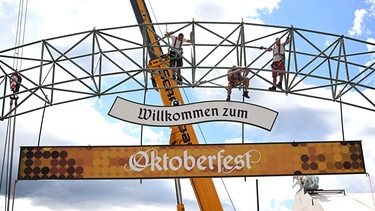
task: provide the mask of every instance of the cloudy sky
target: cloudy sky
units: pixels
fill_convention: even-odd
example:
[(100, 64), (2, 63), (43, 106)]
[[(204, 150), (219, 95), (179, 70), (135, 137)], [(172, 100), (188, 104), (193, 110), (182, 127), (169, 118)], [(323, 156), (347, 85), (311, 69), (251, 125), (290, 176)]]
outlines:
[[(197, 21), (245, 22), (296, 27), (342, 35), (370, 42), (375, 42), (375, 0), (318, 0), (314, 1), (300, 0), (232, 1), (179, 1), (160, 0), (148, 2), (154, 22)], [(18, 181), (14, 210), (33, 210), (46, 211), (59, 210), (70, 211), (93, 210), (176, 210), (176, 199), (174, 189), (174, 180), (164, 180), (66, 181)], [(341, 125), (339, 104), (315, 99), (265, 92), (250, 91), (250, 102), (268, 107), (280, 113), (272, 132), (246, 126), (245, 142), (316, 141), (335, 141), (343, 139)], [(110, 100), (95, 99), (55, 106), (46, 110), (41, 141), (41, 145), (138, 145), (140, 141), (140, 127), (118, 121), (106, 115), (114, 99)], [(27, 19), (24, 42), (27, 43), (48, 38), (87, 30), (137, 24), (129, 1), (112, 0), (108, 1), (90, 0), (39, 0), (28, 2)], [(255, 180), (259, 181), (259, 203), (262, 210), (290, 210), (297, 189), (293, 187), (292, 177), (262, 177), (258, 178), (233, 178), (213, 179), (225, 210), (256, 210)], [(372, 139), (375, 135), (375, 113), (370, 111), (343, 105), (344, 127), (345, 140), (363, 140), (366, 170), (370, 175), (374, 175), (375, 143)], [(203, 137), (209, 143), (238, 143), (242, 141), (240, 124), (205, 123), (195, 129), (199, 138)], [(19, 2), (10, 0), (0, 0), (0, 16), (1, 22), (0, 49), (14, 48), (17, 25)], [(348, 193), (367, 192), (374, 188), (374, 182), (371, 186), (366, 175), (320, 176), (320, 189), (345, 189)], [(37, 145), (42, 113), (40, 111), (17, 118), (16, 155), (19, 145)], [(169, 139), (168, 129), (144, 127), (143, 132), (143, 142), (149, 144), (167, 144)], [(182, 179), (182, 195), (186, 210), (197, 210), (198, 206), (188, 180)], [(225, 99), (225, 90), (210, 92), (203, 90), (191, 90), (192, 101)], [(6, 120), (0, 123), (0, 134), (4, 136), (6, 129)], [(0, 197), (0, 210), (4, 209), (4, 194), (3, 188)], [(234, 90), (232, 99), (241, 99), (240, 91)], [(215, 132), (220, 130), (226, 135), (218, 137)]]

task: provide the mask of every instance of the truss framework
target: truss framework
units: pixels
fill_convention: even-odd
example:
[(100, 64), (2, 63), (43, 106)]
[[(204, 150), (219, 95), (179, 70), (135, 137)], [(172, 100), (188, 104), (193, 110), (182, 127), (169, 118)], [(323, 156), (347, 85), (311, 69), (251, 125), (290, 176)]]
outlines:
[[(272, 82), (271, 73), (271, 53), (266, 51), (274, 44), (276, 36), (284, 40), (288, 35), (292, 42), (287, 46), (286, 65), (287, 72), (282, 89), (277, 92), (339, 102), (375, 112), (375, 94), (374, 90), (375, 80), (375, 44), (339, 35), (298, 28), (240, 22), (193, 22), (173, 22), (152, 24), (156, 27), (172, 26), (177, 31), (192, 31), (195, 41), (184, 48), (183, 62), (184, 82), (180, 87), (209, 89), (226, 87), (226, 70), (236, 64), (249, 70), (252, 75), (251, 80), (257, 80), (256, 85), (248, 88), (257, 91), (267, 91)], [(27, 113), (49, 106), (102, 96), (156, 89), (152, 85), (150, 79), (153, 70), (147, 67), (149, 58), (147, 52), (148, 46), (139, 33), (139, 24), (121, 27), (91, 30), (37, 41), (13, 48), (0, 51), (0, 120)], [(11, 92), (9, 82), (12, 73), (18, 73), (22, 78), (21, 88), (18, 93)], [(167, 54), (169, 42), (167, 37), (154, 31), (165, 54)], [(7, 103), (15, 94), (19, 99), (17, 106), (13, 108)], [(151, 27), (143, 24), (144, 29)], [(14, 54), (22, 51), (22, 55)], [(21, 63), (20, 68), (14, 66)], [(17, 107), (17, 114), (13, 112)]]

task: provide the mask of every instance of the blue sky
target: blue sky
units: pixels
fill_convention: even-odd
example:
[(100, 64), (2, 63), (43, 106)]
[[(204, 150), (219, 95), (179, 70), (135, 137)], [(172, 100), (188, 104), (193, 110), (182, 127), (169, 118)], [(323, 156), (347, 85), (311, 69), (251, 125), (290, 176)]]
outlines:
[(352, 27), (355, 16), (355, 11), (366, 8), (368, 7), (364, 1), (346, 0), (332, 0), (330, 1), (318, 0), (311, 3), (305, 0), (300, 1), (296, 0), (291, 0), (287, 1), (282, 1), (278, 4), (279, 8), (275, 10), (270, 14), (264, 14), (260, 16), (262, 20), (269, 24), (280, 25), (293, 25), (296, 27), (338, 34), (347, 35), (348, 30)]
[[(218, 21), (222, 22), (239, 21), (272, 25), (289, 26), (342, 35), (375, 43), (375, 0), (325, 0), (310, 1), (306, 0), (228, 1), (201, 1), (161, 0), (150, 2), (158, 22), (185, 21)], [(20, 181), (17, 185), (15, 210), (40, 210), (44, 211), (59, 210), (79, 211), (84, 210), (175, 210), (175, 197), (173, 180), (134, 180), (94, 181)], [(115, 120), (106, 115), (116, 95), (99, 99), (83, 101), (54, 107), (47, 109), (43, 128), (42, 145), (139, 145), (140, 127)], [(279, 116), (275, 125), (271, 132), (246, 125), (245, 142), (262, 142), (324, 140), (342, 140), (339, 105), (335, 103), (289, 95), (251, 91), (251, 98), (248, 102), (268, 107), (279, 112)], [(137, 24), (130, 3), (122, 0), (103, 1), (95, 0), (40, 0), (29, 2), (25, 38), (25, 43), (57, 36), (99, 28)], [(290, 210), (297, 189), (292, 189), (292, 177), (264, 177), (258, 178), (236, 178), (214, 179), (217, 189), (226, 210), (233, 210), (225, 191), (226, 187), (238, 211), (247, 210), (256, 210), (255, 189), (255, 179), (259, 179), (260, 191), (260, 203), (262, 210), (271, 211)], [(345, 137), (349, 140), (363, 140), (367, 171), (374, 175), (375, 146), (372, 142), (375, 134), (374, 112), (344, 106)], [(201, 141), (205, 140), (209, 143), (238, 143), (242, 142), (241, 125), (220, 122), (195, 125), (197, 135)], [(18, 10), (18, 2), (10, 0), (0, 0), (0, 17), (1, 21), (0, 50), (14, 47)], [(366, 175), (342, 175), (338, 176), (322, 176), (320, 187), (326, 189), (334, 189), (345, 188), (347, 192), (369, 192), (370, 188)], [(36, 112), (17, 119), (17, 145), (35, 145), (38, 137), (41, 113)], [(144, 143), (153, 144), (167, 144), (169, 139), (169, 129), (145, 127), (143, 133)], [(225, 99), (225, 89), (220, 90), (186, 90), (190, 101), (196, 101)], [(188, 180), (182, 180), (183, 198), (186, 210), (194, 210), (198, 209)], [(156, 93), (150, 93), (148, 103), (160, 104)], [(241, 100), (241, 93), (237, 90), (233, 90), (233, 99)], [(5, 134), (6, 122), (0, 122), (0, 134)], [(0, 201), (4, 200), (2, 191)], [(121, 97), (129, 97), (133, 94), (125, 95)], [(4, 206), (0, 202), (0, 211)], [(167, 30), (174, 30), (169, 25)], [(374, 61), (374, 57), (368, 59)], [(257, 85), (257, 81), (251, 83)]]

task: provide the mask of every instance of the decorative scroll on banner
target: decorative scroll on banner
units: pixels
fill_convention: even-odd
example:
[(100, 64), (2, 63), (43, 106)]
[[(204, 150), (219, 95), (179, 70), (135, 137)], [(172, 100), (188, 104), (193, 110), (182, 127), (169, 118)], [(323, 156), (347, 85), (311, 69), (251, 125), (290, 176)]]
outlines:
[(209, 145), (189, 145), (135, 146), (109, 146), (81, 147), (21, 147), (18, 180), (54, 179), (131, 179), (140, 178), (217, 177), (260, 176), (292, 175), (347, 174), (365, 173), (365, 169), (361, 141), (344, 141), (339, 142), (302, 142), (280, 143), (244, 144)]
[(214, 101), (201, 102), (176, 106), (154, 106), (136, 103), (119, 97), (117, 97), (109, 112), (109, 115), (127, 122), (144, 125), (164, 127), (167, 126), (174, 126), (191, 124), (214, 121), (225, 121), (238, 122), (253, 125), (270, 131), (275, 121), (278, 114), (277, 112), (267, 108), (258, 105), (240, 102)]

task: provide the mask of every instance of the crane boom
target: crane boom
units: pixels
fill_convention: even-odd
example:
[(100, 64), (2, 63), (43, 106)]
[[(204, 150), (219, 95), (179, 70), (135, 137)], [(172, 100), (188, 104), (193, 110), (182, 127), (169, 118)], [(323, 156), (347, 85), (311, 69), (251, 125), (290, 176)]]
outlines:
[[(155, 68), (154, 72), (152, 75), (153, 79), (161, 97), (164, 106), (170, 106), (173, 101), (178, 100), (182, 106), (184, 102), (176, 81), (172, 79), (173, 71), (169, 66), (169, 57), (163, 54), (160, 44), (158, 41), (148, 10), (145, 4), (144, 0), (130, 0), (131, 4), (133, 8), (137, 21), (141, 28), (141, 32), (146, 40), (149, 47), (147, 48), (150, 59), (148, 64), (148, 68)], [(213, 210), (218, 211), (223, 210), (222, 206), (217, 193), (213, 182), (211, 178), (191, 178), (190, 180), (198, 203), (201, 210), (205, 211), (209, 211)], [(199, 144), (199, 143), (192, 125), (183, 125), (181, 126), (175, 126), (171, 127), (170, 144)], [(178, 210), (183, 210), (183, 205), (177, 205)]]

